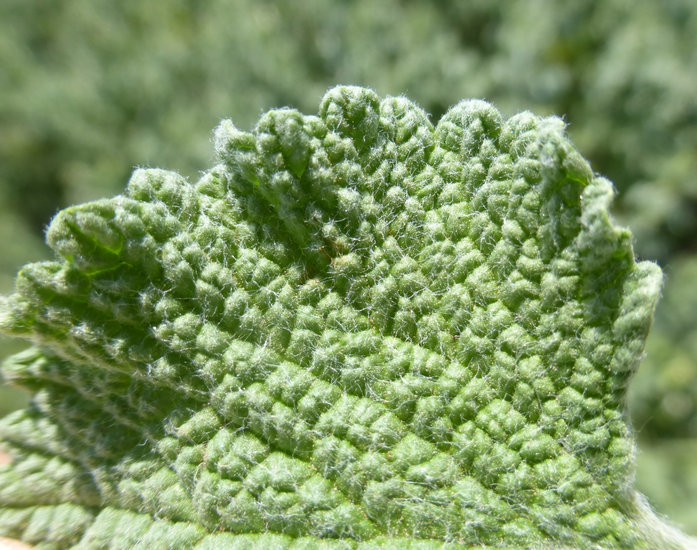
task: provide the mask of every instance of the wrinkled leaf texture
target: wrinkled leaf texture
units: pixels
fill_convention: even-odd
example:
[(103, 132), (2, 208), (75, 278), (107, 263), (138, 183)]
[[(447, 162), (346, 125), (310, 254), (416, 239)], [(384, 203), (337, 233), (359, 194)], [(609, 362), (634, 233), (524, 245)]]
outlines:
[(16, 293), (2, 302), (1, 330), (34, 342), (30, 349), (5, 361), (4, 377), (34, 392), (30, 406), (1, 420), (0, 438), (15, 462), (0, 469), (0, 533), (46, 548), (454, 548), (462, 546), (653, 547), (678, 543), (678, 535), (652, 526), (651, 513), (632, 487), (634, 442), (623, 412), (626, 387), (640, 359), (662, 278), (656, 264), (635, 262), (629, 231), (614, 226), (607, 214), (613, 186), (593, 172), (565, 136), (562, 121), (523, 113), (504, 121), (496, 108), (478, 99), (458, 103), (433, 127), (425, 113), (404, 97), (379, 98), (369, 89), (337, 86), (325, 95), (317, 117), (284, 108), (266, 113), (250, 134), (223, 120), (214, 139), (220, 162), (195, 184), (164, 170), (136, 170), (122, 195), (65, 209), (53, 219), (46, 237), (59, 259), (26, 266), (18, 275)]

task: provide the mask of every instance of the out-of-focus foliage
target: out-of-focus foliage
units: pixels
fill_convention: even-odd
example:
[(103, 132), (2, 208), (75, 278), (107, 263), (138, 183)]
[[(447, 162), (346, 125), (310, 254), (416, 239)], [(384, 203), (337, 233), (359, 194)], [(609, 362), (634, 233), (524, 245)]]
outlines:
[(697, 529), (695, 517), (695, 497), (697, 493), (697, 467), (694, 460), (697, 455), (697, 439), (665, 439), (660, 446), (647, 442), (640, 442), (641, 453), (639, 456), (637, 472), (637, 484), (655, 507), (672, 520), (676, 525), (681, 526), (687, 531), (695, 533)]
[[(635, 425), (654, 441), (678, 435), (694, 437), (697, 421), (697, 347), (689, 335), (697, 326), (695, 287), (697, 238), (697, 4), (692, 0), (598, 0), (587, 2), (530, 0), (421, 2), (414, 0), (356, 1), (228, 0), (151, 2), (94, 0), (2, 0), (0, 10), (0, 290), (7, 293), (17, 267), (46, 253), (37, 243), (52, 214), (65, 205), (119, 193), (134, 166), (159, 166), (193, 177), (210, 163), (210, 129), (227, 116), (246, 129), (269, 107), (288, 105), (310, 112), (327, 88), (339, 82), (370, 86), (382, 94), (404, 94), (420, 103), (436, 122), (447, 107), (466, 97), (486, 97), (508, 115), (524, 109), (565, 116), (571, 138), (597, 171), (609, 177), (621, 192), (615, 202), (617, 216), (632, 227), (640, 257), (658, 260), (669, 275), (634, 394)], [(0, 415), (14, 405), (2, 397)]]

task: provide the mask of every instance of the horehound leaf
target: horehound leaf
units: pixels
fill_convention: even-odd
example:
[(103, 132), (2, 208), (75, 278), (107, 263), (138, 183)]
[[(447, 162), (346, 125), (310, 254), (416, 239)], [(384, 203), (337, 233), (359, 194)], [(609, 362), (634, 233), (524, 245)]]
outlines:
[(690, 543), (657, 521), (632, 486), (634, 442), (624, 414), (625, 390), (641, 356), (661, 282), (658, 266), (634, 261), (629, 231), (613, 226), (607, 214), (613, 186), (595, 175), (566, 138), (562, 121), (524, 113), (506, 120), (485, 101), (465, 101), (452, 108), (434, 128), (423, 111), (404, 98), (380, 99), (367, 88), (339, 87), (327, 92), (317, 117), (282, 108), (265, 114), (251, 134), (224, 120), (215, 134), (220, 163), (194, 184), (163, 170), (136, 170), (123, 196), (64, 209), (51, 223), (46, 239), (61, 259), (27, 266), (18, 275), (15, 294), (3, 301), (0, 323), (4, 332), (34, 341), (35, 347), (6, 361), (3, 376), (35, 393), (30, 407), (1, 421), (0, 438), (15, 462), (0, 469), (0, 533), (45, 548), (451, 548), (469, 546), (667, 547)]

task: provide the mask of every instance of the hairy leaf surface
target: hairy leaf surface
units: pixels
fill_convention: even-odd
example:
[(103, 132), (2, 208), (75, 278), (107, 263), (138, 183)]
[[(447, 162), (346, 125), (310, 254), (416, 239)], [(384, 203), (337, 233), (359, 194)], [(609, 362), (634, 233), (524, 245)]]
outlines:
[(35, 392), (30, 407), (1, 421), (0, 438), (15, 462), (0, 468), (0, 534), (53, 548), (454, 548), (461, 545), (649, 547), (669, 543), (660, 530), (647, 528), (650, 514), (632, 487), (634, 442), (623, 411), (626, 386), (641, 357), (662, 277), (656, 264), (635, 262), (629, 232), (614, 226), (607, 215), (613, 186), (595, 174), (566, 138), (562, 121), (523, 113), (505, 121), (493, 106), (477, 100), (460, 102), (433, 127), (424, 112), (405, 98), (380, 99), (368, 89), (341, 86), (326, 93), (316, 117), (285, 108), (265, 114), (250, 134), (224, 120), (215, 133), (220, 163), (194, 184), (163, 170), (136, 170), (123, 195), (65, 209), (51, 223), (46, 237), (59, 259), (26, 266), (17, 277), (16, 293), (2, 302), (1, 330), (30, 340), (36, 345), (4, 363), (4, 377)]

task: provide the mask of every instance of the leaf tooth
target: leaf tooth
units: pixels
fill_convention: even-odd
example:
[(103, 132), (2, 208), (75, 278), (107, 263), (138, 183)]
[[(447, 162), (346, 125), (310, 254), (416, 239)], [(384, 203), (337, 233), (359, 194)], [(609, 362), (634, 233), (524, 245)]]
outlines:
[[(403, 97), (390, 97), (383, 100), (380, 104), (380, 138), (392, 141), (397, 147), (397, 162), (405, 166), (409, 174), (419, 173), (426, 165), (434, 145), (433, 127), (424, 111), (413, 102)], [(380, 149), (384, 149), (384, 145), (380, 141)]]
[(69, 262), (86, 272), (102, 270), (112, 268), (120, 262), (120, 253), (123, 243), (123, 237), (113, 226), (110, 222), (115, 214), (112, 200), (104, 200), (63, 210), (53, 219), (47, 231), (46, 236), (47, 243), (59, 254)]
[(436, 143), (444, 149), (460, 155), (462, 161), (473, 157), (478, 156), (482, 148), (488, 140), (496, 142), (501, 131), (502, 117), (498, 110), (490, 104), (481, 100), (464, 100), (453, 107), (441, 118), (436, 127), (435, 132)]
[(85, 471), (72, 462), (57, 456), (48, 456), (38, 453), (24, 451), (14, 459), (12, 469), (0, 472), (0, 501), (7, 507), (22, 507), (40, 505), (55, 505), (65, 502), (72, 502), (83, 505), (98, 506), (100, 502), (99, 496), (89, 477)]
[(370, 89), (353, 86), (339, 86), (329, 90), (322, 99), (320, 105), (320, 116), (330, 130), (352, 140), (357, 150), (363, 150), (370, 146), (378, 137), (380, 101), (376, 93)]
[(27, 337), (31, 332), (32, 318), (33, 318), (35, 306), (25, 299), (17, 294), (5, 297), (0, 297), (0, 333), (20, 337)]
[(623, 299), (612, 328), (615, 341), (620, 344), (609, 366), (611, 372), (624, 374), (622, 380), (636, 369), (643, 353), (646, 337), (652, 321), (654, 311), (662, 285), (662, 274), (660, 268), (652, 262), (642, 262), (637, 265), (634, 273), (625, 279), (623, 291)]
[(235, 175), (238, 182), (247, 185), (256, 182), (256, 171), (257, 159), (255, 138), (253, 134), (239, 130), (230, 119), (224, 119), (214, 131), (214, 144), (217, 155), (223, 162), (228, 170)]
[(35, 408), (28, 408), (11, 413), (0, 419), (0, 439), (23, 449), (34, 451), (44, 454), (61, 456), (71, 460), (76, 460), (75, 449), (68, 445), (62, 438), (61, 432), (55, 420), (42, 414)]
[(147, 204), (153, 204), (162, 203), (183, 222), (190, 222), (195, 220), (199, 213), (199, 200), (194, 187), (184, 178), (175, 172), (158, 169), (135, 169), (127, 185), (126, 194), (127, 196)]

